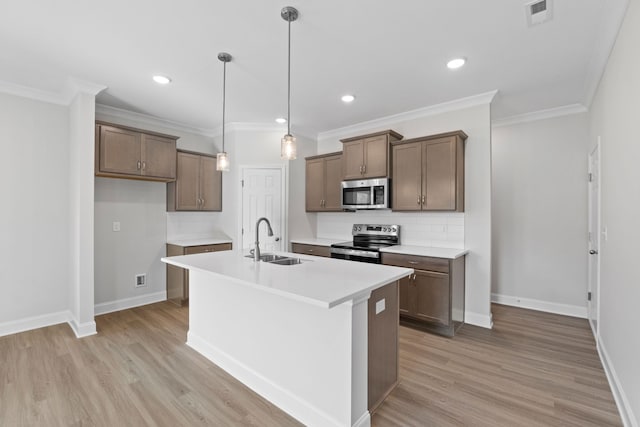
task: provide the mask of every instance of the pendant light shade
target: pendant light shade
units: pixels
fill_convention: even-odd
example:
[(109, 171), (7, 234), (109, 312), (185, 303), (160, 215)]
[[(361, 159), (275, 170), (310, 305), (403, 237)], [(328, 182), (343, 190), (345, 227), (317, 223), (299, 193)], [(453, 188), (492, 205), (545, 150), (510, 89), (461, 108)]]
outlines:
[(225, 150), (225, 121), (226, 99), (226, 64), (231, 61), (232, 57), (230, 54), (223, 52), (218, 54), (218, 59), (223, 62), (223, 103), (222, 126), (222, 152), (217, 154), (216, 169), (219, 171), (229, 171), (229, 160), (228, 155)]
[(291, 22), (295, 21), (298, 17), (298, 10), (288, 5), (281, 10), (281, 17), (288, 22), (288, 82), (287, 80), (288, 88), (288, 102), (287, 125), (287, 134), (285, 134), (281, 141), (281, 158), (284, 160), (295, 160), (297, 154), (296, 139), (291, 135), (290, 124), (290, 116), (291, 104), (290, 100), (291, 86)]

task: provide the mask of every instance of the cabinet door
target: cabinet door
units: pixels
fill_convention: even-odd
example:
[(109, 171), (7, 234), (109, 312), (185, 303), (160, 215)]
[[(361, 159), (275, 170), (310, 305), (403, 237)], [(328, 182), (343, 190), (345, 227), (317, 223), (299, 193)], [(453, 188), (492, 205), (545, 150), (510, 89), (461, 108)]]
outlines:
[(100, 154), (99, 166), (100, 172), (119, 173), (133, 175), (140, 175), (141, 171), (141, 133), (103, 125), (100, 128), (100, 141), (99, 146)]
[(200, 197), (201, 199), (200, 210), (209, 211), (222, 211), (222, 172), (216, 170), (216, 158), (205, 156), (200, 156)]
[(164, 178), (176, 179), (176, 140), (153, 135), (142, 134), (142, 175)]
[(423, 172), (423, 192), (425, 196), (424, 210), (456, 210), (456, 150), (455, 137), (451, 137), (424, 142), (423, 163), (424, 167)]
[(367, 178), (386, 177), (388, 173), (388, 141), (386, 135), (385, 135), (364, 139), (364, 165), (363, 176)]
[(175, 192), (176, 190), (176, 210), (198, 210), (200, 205), (199, 200), (200, 191), (199, 186), (200, 162), (200, 156), (192, 154), (179, 152), (177, 155), (177, 176)]
[(324, 159), (319, 158), (306, 161), (306, 171), (305, 194), (305, 207), (307, 212), (322, 211), (322, 201), (324, 198)]
[(325, 158), (324, 183), (324, 203), (323, 210), (328, 211), (342, 211), (341, 200), (342, 162), (342, 156), (340, 155), (327, 157)]
[(448, 326), (450, 322), (450, 297), (449, 276), (448, 274), (415, 270), (415, 278), (412, 286), (414, 286), (413, 293), (415, 307), (414, 311), (410, 313), (411, 316), (421, 320)]
[(401, 315), (405, 315), (409, 314), (410, 310), (410, 297), (409, 293), (412, 282), (411, 277), (414, 275), (410, 275), (399, 280), (399, 311)]
[(343, 158), (342, 162), (343, 166), (343, 179), (345, 180), (361, 178), (363, 174), (362, 169), (364, 165), (364, 140), (357, 140), (355, 141), (347, 142), (343, 143)]
[(392, 208), (393, 210), (404, 211), (421, 211), (422, 181), (421, 171), (422, 167), (421, 155), (422, 151), (422, 144), (419, 142), (415, 143), (403, 144), (393, 146)]

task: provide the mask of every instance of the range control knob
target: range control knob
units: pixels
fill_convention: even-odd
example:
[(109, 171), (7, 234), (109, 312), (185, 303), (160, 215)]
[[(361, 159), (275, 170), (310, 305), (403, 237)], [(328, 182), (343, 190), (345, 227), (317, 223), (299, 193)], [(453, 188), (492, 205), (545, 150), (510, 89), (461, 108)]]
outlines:
[(395, 233), (397, 231), (396, 227), (394, 227), (390, 230)]
[(362, 227), (360, 226), (358, 226), (358, 231), (361, 231)]
[(385, 227), (383, 227), (382, 231), (385, 232), (387, 232), (389, 230)]

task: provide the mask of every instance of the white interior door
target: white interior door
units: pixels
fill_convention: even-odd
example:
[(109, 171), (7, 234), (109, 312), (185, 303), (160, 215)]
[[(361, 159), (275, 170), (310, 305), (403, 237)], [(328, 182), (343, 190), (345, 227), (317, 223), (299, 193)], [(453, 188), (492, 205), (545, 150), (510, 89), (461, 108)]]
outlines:
[(588, 196), (589, 210), (588, 217), (589, 229), (588, 282), (588, 317), (594, 334), (597, 338), (598, 332), (599, 310), (600, 257), (600, 195), (600, 146), (599, 142), (589, 156), (589, 175)]
[(270, 168), (248, 168), (243, 168), (242, 177), (242, 232), (243, 251), (250, 249), (255, 246), (256, 222), (260, 217), (265, 217), (269, 220), (274, 233), (272, 237), (267, 236), (267, 227), (264, 222), (260, 224), (259, 234), (260, 248), (262, 252), (283, 250), (283, 234), (285, 226), (283, 212), (284, 189), (282, 180), (283, 174), (283, 169), (278, 167)]

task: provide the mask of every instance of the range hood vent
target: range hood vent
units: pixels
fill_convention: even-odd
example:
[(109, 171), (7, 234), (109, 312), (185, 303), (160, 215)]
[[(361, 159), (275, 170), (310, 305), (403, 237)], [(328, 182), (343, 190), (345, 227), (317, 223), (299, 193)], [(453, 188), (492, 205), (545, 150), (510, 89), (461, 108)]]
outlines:
[(527, 21), (529, 27), (536, 25), (549, 21), (552, 17), (552, 0), (539, 0), (532, 2), (525, 4), (526, 11)]

